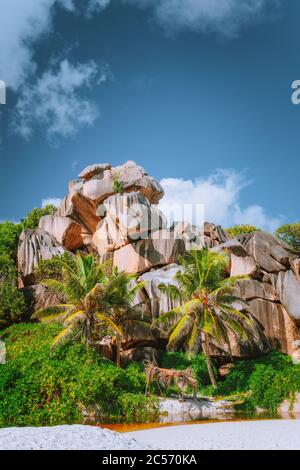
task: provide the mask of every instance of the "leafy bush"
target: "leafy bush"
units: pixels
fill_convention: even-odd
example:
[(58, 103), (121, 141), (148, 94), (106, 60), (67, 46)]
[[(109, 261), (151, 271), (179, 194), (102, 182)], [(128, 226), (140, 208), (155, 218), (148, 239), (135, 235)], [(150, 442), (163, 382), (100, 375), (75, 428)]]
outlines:
[(61, 280), (63, 279), (62, 272), (62, 261), (67, 265), (75, 269), (75, 264), (74, 257), (69, 254), (70, 253), (65, 252), (62, 256), (56, 256), (51, 259), (47, 260), (40, 260), (37, 268), (34, 273), (34, 279), (36, 284), (46, 279), (52, 279)]
[(251, 233), (261, 231), (261, 229), (256, 227), (255, 226), (246, 224), (247, 225), (236, 225), (225, 230), (232, 239), (238, 235), (246, 233)]
[(27, 229), (34, 229), (38, 227), (39, 225), (40, 218), (46, 215), (51, 215), (55, 213), (57, 209), (55, 206), (50, 204), (51, 205), (47, 205), (43, 208), (34, 208), (33, 210), (29, 212), (25, 218), (26, 219), (22, 219), (20, 224), (22, 229), (22, 230)]
[(124, 370), (117, 367), (112, 363), (101, 358), (95, 350), (86, 348), (82, 343), (66, 346), (51, 353), (50, 348), (53, 338), (60, 330), (62, 326), (55, 324), (46, 325), (40, 324), (20, 324), (9, 327), (2, 335), (6, 342), (7, 356), (7, 364), (0, 366), (0, 426), (32, 426), (52, 425), (83, 422), (83, 410), (96, 410), (102, 422), (128, 422), (132, 420), (136, 422), (143, 421), (148, 417), (152, 420), (157, 412), (157, 403), (155, 399), (145, 397), (145, 376), (139, 365), (133, 364), (128, 368)]
[(277, 229), (276, 234), (277, 237), (284, 241), (294, 249), (298, 251), (300, 251), (300, 222), (296, 223), (283, 225)]
[(0, 256), (0, 330), (8, 326), (14, 322), (20, 321), (26, 309), (26, 303), (22, 292), (17, 287), (17, 271), (13, 259), (4, 254)]
[(256, 359), (236, 362), (234, 367), (224, 381), (218, 384), (217, 395), (232, 395), (250, 391), (252, 392), (243, 407), (253, 409), (257, 407), (265, 408), (274, 414), (281, 402), (285, 399), (292, 399), (297, 391), (300, 391), (300, 366), (294, 366), (290, 357), (274, 350), (267, 356)]
[(7, 255), (15, 260), (17, 255), (18, 241), (22, 229), (19, 224), (16, 224), (12, 222), (4, 222), (0, 224), (0, 255)]

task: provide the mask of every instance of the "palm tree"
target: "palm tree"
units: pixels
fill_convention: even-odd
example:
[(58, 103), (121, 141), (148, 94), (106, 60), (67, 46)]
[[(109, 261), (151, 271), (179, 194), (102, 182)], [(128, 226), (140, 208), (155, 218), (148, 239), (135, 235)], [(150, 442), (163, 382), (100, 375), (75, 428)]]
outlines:
[(171, 297), (179, 299), (183, 305), (163, 314), (156, 322), (162, 327), (166, 328), (169, 335), (168, 349), (173, 350), (182, 346), (185, 341), (190, 355), (196, 355), (202, 348), (206, 357), (208, 370), (211, 382), (215, 389), (217, 386), (211, 361), (210, 346), (212, 338), (220, 344), (226, 344), (231, 355), (230, 343), (228, 333), (231, 332), (238, 336), (240, 340), (247, 342), (250, 332), (255, 332), (255, 323), (252, 317), (234, 307), (234, 302), (242, 300), (233, 295), (233, 289), (238, 279), (245, 278), (241, 276), (231, 277), (225, 277), (228, 270), (228, 259), (226, 255), (210, 251), (206, 248), (198, 250), (192, 250), (180, 259), (182, 270), (175, 275), (179, 287), (160, 285), (160, 289)]
[(109, 275), (110, 263), (99, 264), (93, 255), (85, 255), (77, 254), (74, 258), (74, 266), (67, 265), (62, 259), (60, 262), (62, 270), (62, 280), (52, 279), (43, 280), (43, 284), (64, 299), (67, 303), (46, 307), (36, 312), (33, 316), (45, 323), (55, 322), (64, 324), (64, 328), (54, 339), (52, 347), (59, 346), (80, 336), (84, 338), (88, 346), (92, 345), (93, 336), (97, 330), (103, 336), (109, 333), (113, 335), (117, 350), (117, 362), (120, 366), (120, 352), (121, 342), (131, 327), (137, 324), (146, 328), (151, 326), (145, 322), (141, 321), (134, 300), (139, 290), (143, 287), (143, 283), (133, 285), (135, 276), (113, 270)]

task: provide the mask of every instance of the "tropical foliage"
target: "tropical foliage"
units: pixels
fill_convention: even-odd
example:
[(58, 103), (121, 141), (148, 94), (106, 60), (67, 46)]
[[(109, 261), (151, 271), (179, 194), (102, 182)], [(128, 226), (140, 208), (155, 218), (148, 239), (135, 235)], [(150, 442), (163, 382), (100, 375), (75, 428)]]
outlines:
[(10, 325), (11, 323), (20, 321), (26, 310), (26, 306), (23, 294), (17, 287), (17, 270), (14, 261), (6, 254), (2, 254), (0, 257), (0, 330)]
[(221, 345), (226, 345), (231, 355), (230, 343), (228, 334), (231, 332), (239, 337), (240, 341), (247, 342), (249, 338), (255, 331), (255, 324), (252, 317), (233, 307), (234, 302), (242, 300), (233, 295), (234, 284), (242, 277), (225, 277), (228, 269), (228, 259), (226, 255), (209, 251), (207, 248), (199, 250), (194, 250), (186, 254), (181, 260), (182, 270), (177, 273), (176, 278), (179, 287), (160, 285), (160, 289), (171, 297), (180, 299), (183, 305), (162, 315), (157, 323), (169, 333), (168, 350), (175, 350), (182, 347), (185, 342), (188, 352), (192, 355), (198, 354), (202, 347), (203, 351), (207, 358), (207, 365), (212, 384), (216, 388), (216, 381), (213, 373), (210, 355), (210, 347), (212, 340)]
[(287, 224), (283, 225), (277, 229), (276, 234), (276, 236), (285, 242), (289, 245), (294, 249), (298, 251), (300, 251), (300, 222), (292, 224)]
[(237, 225), (226, 229), (226, 231), (231, 238), (233, 238), (241, 234), (247, 233), (251, 233), (261, 231), (261, 229), (254, 226), (252, 225), (246, 224), (244, 225)]
[(145, 375), (140, 365), (133, 362), (127, 369), (118, 368), (111, 361), (106, 361), (92, 348), (88, 348), (82, 343), (68, 344), (51, 352), (50, 348), (54, 338), (62, 328), (59, 324), (36, 324), (15, 324), (1, 334), (6, 346), (7, 363), (0, 366), (0, 427), (21, 426), (39, 426), (82, 423), (86, 412), (96, 415), (100, 422), (144, 422), (149, 419), (154, 420), (157, 414), (157, 400), (152, 397), (145, 397)]
[(59, 305), (44, 308), (36, 312), (33, 317), (40, 319), (43, 323), (56, 322), (64, 324), (64, 328), (54, 339), (53, 346), (59, 346), (78, 337), (83, 337), (87, 345), (91, 345), (95, 336), (112, 334), (116, 348), (116, 359), (118, 366), (120, 362), (120, 353), (121, 343), (131, 328), (137, 325), (145, 329), (150, 329), (150, 325), (140, 319), (138, 310), (134, 303), (135, 297), (144, 284), (131, 285), (136, 276), (120, 273), (116, 270), (109, 274), (110, 264), (99, 264), (93, 255), (85, 255), (77, 254), (74, 260), (75, 267), (61, 259), (56, 261), (62, 265), (62, 280), (54, 279), (43, 280), (43, 284), (51, 289), (65, 301)]

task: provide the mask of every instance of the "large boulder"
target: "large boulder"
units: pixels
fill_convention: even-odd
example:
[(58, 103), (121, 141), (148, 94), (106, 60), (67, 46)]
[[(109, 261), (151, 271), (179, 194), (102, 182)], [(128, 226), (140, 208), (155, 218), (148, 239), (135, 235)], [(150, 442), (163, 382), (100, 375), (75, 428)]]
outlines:
[(176, 279), (176, 274), (181, 270), (180, 266), (174, 263), (169, 265), (162, 268), (152, 270), (140, 276), (139, 281), (144, 282), (144, 287), (151, 302), (151, 310), (153, 319), (159, 318), (163, 313), (167, 312), (180, 305), (180, 301), (178, 299), (174, 299), (164, 293), (159, 289), (159, 285), (162, 284), (169, 286), (172, 285), (178, 287), (178, 283)]
[(147, 198), (150, 203), (157, 204), (164, 194), (163, 187), (153, 178), (148, 175), (143, 168), (132, 161), (129, 161), (121, 166), (105, 170), (95, 174), (87, 180), (84, 181), (83, 188), (83, 195), (92, 200), (97, 204), (99, 204), (111, 195), (115, 194), (115, 183), (118, 182), (121, 186), (123, 191), (127, 192), (138, 191), (142, 193)]
[(98, 250), (99, 254), (116, 250), (127, 244), (140, 239), (146, 239), (152, 232), (166, 228), (167, 224), (163, 215), (156, 206), (151, 206), (143, 194), (136, 192), (117, 194), (106, 199), (102, 205), (98, 207), (97, 213), (101, 216), (105, 216), (98, 225), (93, 240)]
[(295, 320), (300, 323), (300, 283), (296, 276), (292, 270), (278, 272), (277, 276), (273, 275), (273, 284), (276, 289), (276, 291), (281, 303), (285, 308), (289, 315)]
[(178, 261), (178, 257), (185, 252), (185, 244), (183, 240), (174, 238), (171, 231), (163, 230), (152, 233), (151, 238), (137, 241), (115, 251), (113, 255), (113, 263), (120, 271), (124, 271), (128, 273), (139, 273), (141, 274), (153, 268), (167, 265)]
[(235, 284), (234, 294), (238, 297), (242, 298), (243, 300), (247, 302), (254, 299), (259, 298), (264, 300), (268, 300), (274, 302), (278, 302), (279, 300), (276, 291), (272, 285), (265, 283), (257, 281), (259, 280), (249, 279), (241, 279)]
[(27, 229), (22, 232), (20, 236), (18, 250), (18, 269), (24, 280), (31, 275), (38, 266), (40, 260), (49, 260), (56, 256), (61, 256), (66, 251), (63, 247), (52, 235), (40, 228), (38, 229)]
[(96, 164), (90, 165), (83, 170), (78, 176), (78, 178), (80, 178), (86, 180), (86, 181), (102, 173), (106, 170), (110, 170), (111, 169), (111, 165), (107, 163), (103, 163), (105, 164)]
[(79, 192), (69, 193), (69, 195), (63, 199), (59, 208), (58, 215), (70, 218), (81, 225), (86, 231), (92, 235), (96, 230), (97, 226), (100, 221), (100, 217), (96, 213), (96, 208), (95, 203), (84, 196)]
[(81, 225), (74, 221), (68, 217), (64, 217), (56, 215), (46, 215), (41, 218), (38, 227), (49, 233), (63, 246), (68, 250), (73, 251), (82, 247), (83, 246), (83, 242), (81, 234), (82, 229)]
[(27, 315), (30, 320), (31, 315), (37, 311), (43, 308), (50, 306), (54, 306), (60, 304), (62, 300), (48, 288), (41, 284), (35, 284), (37, 285), (28, 286), (23, 289), (24, 294), (28, 307)]
[(269, 233), (263, 232), (255, 232), (251, 234), (240, 235), (236, 237), (246, 249), (249, 255), (253, 257), (255, 261), (260, 267), (263, 270), (270, 273), (276, 273), (288, 269), (290, 265), (289, 259), (291, 255), (291, 251), (287, 245)]
[(258, 298), (249, 301), (249, 310), (254, 317), (260, 322), (264, 329), (265, 336), (267, 337), (271, 345), (272, 349), (276, 349), (284, 353), (288, 353), (289, 354), (293, 352), (293, 343), (298, 337), (298, 331), (296, 325), (281, 304)]

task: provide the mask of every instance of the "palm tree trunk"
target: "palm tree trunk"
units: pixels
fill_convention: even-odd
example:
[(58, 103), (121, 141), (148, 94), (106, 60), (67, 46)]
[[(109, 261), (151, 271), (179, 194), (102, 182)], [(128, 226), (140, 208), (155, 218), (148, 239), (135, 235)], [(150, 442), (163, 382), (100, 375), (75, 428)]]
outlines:
[(120, 342), (117, 338), (116, 343), (116, 364), (119, 368), (121, 365), (121, 356), (120, 352), (121, 346), (120, 347)]
[(207, 333), (205, 333), (205, 340), (202, 344), (203, 348), (203, 351), (206, 357), (207, 366), (209, 375), (213, 388), (216, 389), (217, 387), (217, 383), (214, 375), (212, 363), (210, 355), (209, 341), (209, 337)]

